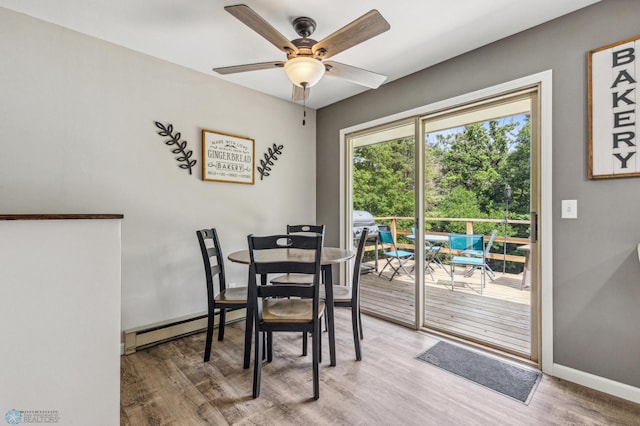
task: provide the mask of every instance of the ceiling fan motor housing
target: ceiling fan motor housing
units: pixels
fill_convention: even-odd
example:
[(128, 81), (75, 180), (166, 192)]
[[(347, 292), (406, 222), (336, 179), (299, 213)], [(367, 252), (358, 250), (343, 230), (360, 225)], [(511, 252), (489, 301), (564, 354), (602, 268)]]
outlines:
[(290, 59), (299, 56), (306, 56), (313, 57), (314, 55), (312, 48), (318, 41), (308, 38), (300, 38), (291, 41), (292, 44), (297, 48), (298, 52), (287, 52), (287, 58)]
[(316, 27), (316, 22), (312, 18), (306, 17), (299, 17), (293, 20), (293, 27), (296, 32), (300, 37), (305, 38), (309, 37), (315, 31)]

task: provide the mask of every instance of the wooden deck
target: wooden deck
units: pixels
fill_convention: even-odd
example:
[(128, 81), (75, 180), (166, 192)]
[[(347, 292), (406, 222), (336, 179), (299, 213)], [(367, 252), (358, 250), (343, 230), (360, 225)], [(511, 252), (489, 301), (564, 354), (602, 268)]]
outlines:
[[(522, 275), (496, 273), (494, 282), (487, 278), (482, 296), (480, 292), (480, 272), (476, 271), (471, 277), (464, 277), (461, 270), (456, 272), (455, 289), (451, 291), (451, 279), (444, 270), (436, 267), (435, 281), (427, 274), (425, 278), (426, 291), (424, 327), (487, 344), (525, 357), (530, 355), (531, 300), (529, 288), (520, 289)], [(414, 324), (414, 282), (404, 274), (389, 281), (388, 267), (381, 278), (374, 272), (361, 275), (361, 305), (363, 312), (386, 317), (398, 322)]]

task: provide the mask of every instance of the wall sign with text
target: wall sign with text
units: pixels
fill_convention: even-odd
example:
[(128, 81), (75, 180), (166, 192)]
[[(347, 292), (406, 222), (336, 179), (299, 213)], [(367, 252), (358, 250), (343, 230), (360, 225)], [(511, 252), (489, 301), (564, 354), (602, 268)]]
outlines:
[(231, 135), (208, 130), (202, 130), (203, 155), (202, 160), (203, 167), (202, 174), (202, 179), (206, 181), (218, 181), (249, 184), (254, 184), (254, 165), (255, 143), (254, 139)]
[(640, 176), (640, 161), (638, 147), (639, 124), (636, 118), (636, 108), (638, 99), (638, 80), (640, 76), (640, 36), (589, 51), (589, 122), (590, 126), (589, 143), (589, 179)]

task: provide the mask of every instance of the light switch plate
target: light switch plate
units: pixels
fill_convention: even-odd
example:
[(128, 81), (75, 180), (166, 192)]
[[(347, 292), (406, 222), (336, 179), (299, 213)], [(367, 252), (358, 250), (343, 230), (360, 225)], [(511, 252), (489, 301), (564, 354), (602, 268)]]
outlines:
[(577, 200), (562, 200), (562, 216), (560, 216), (564, 219), (577, 219)]

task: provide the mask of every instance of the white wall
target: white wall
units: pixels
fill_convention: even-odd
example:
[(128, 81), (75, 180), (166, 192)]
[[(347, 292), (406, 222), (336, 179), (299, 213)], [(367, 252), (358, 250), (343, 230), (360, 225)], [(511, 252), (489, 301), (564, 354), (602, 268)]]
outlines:
[[(195, 229), (217, 226), (225, 252), (246, 248), (246, 234), (281, 232), (289, 222), (315, 222), (315, 111), (309, 111), (306, 126), (302, 127), (302, 106), (283, 101), (165, 62), (0, 8), (0, 213), (122, 213), (122, 328), (127, 329), (206, 310), (204, 275)], [(270, 176), (261, 181), (257, 172), (255, 185), (201, 181), (201, 132), (203, 128), (256, 139), (257, 160), (273, 143), (284, 144), (283, 155), (276, 161)], [(198, 161), (192, 176), (179, 167), (175, 157), (157, 133), (154, 121), (173, 124)], [(246, 267), (228, 263), (230, 283), (246, 280)], [(35, 252), (34, 264), (44, 254)]]
[[(120, 364), (121, 224), (119, 219), (81, 220), (0, 220), (0, 300), (5, 302), (0, 310), (1, 336), (5, 344), (0, 354), (0, 374), (2, 378), (0, 389), (0, 414), (4, 416), (10, 410), (47, 412), (43, 423), (110, 425), (118, 424), (120, 412)], [(23, 423), (32, 423), (35, 413), (24, 413)]]

